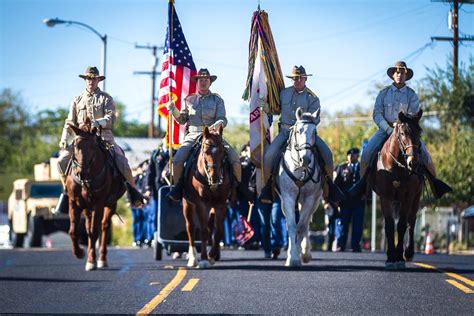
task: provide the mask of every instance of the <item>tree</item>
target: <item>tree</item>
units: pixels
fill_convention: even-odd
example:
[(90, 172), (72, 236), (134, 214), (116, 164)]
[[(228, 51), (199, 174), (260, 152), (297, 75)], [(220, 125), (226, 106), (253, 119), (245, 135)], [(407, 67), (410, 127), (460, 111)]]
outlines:
[(130, 121), (126, 120), (126, 108), (124, 104), (118, 101), (115, 102), (116, 114), (116, 120), (114, 124), (113, 129), (114, 136), (119, 137), (147, 137), (148, 124), (139, 123), (139, 122), (135, 120)]
[(454, 84), (451, 72), (451, 66), (447, 65), (446, 69), (436, 68), (430, 71), (427, 77), (422, 81), (423, 85), (419, 92), (420, 102), (427, 111), (434, 111), (436, 115), (434, 120), (425, 120), (424, 127), (428, 149), (437, 168), (438, 176), (453, 187), (453, 192), (444, 196), (437, 204), (457, 206), (461, 208), (474, 203), (474, 170), (471, 165), (474, 158), (473, 132), (474, 122), (474, 66), (472, 58), (470, 64), (460, 69), (457, 82)]

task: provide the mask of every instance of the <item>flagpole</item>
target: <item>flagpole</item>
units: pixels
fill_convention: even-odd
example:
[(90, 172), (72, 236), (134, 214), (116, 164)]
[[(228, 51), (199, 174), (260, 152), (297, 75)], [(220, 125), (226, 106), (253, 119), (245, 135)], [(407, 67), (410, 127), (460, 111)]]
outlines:
[[(170, 19), (169, 36), (169, 55), (170, 53), (168, 65), (169, 81), (169, 86), (168, 99), (171, 104), (172, 102), (172, 91), (171, 93), (172, 85), (171, 79), (172, 65), (171, 61), (172, 55), (172, 46), (173, 28), (174, 0), (169, 0), (171, 7), (171, 14), (169, 18)], [(169, 143), (168, 141), (169, 149), (169, 164), (170, 184), (173, 184), (173, 129), (173, 125), (172, 108), (168, 115), (168, 131)]]

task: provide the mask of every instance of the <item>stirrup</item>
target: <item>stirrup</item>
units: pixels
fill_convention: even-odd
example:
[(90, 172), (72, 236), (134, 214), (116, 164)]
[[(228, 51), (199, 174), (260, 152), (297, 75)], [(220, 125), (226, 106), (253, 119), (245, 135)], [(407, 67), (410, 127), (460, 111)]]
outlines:
[(183, 196), (183, 186), (180, 181), (178, 183), (172, 186), (171, 189), (167, 195), (168, 198), (175, 202), (179, 202), (182, 200)]
[(272, 181), (270, 180), (268, 180), (264, 187), (262, 189), (261, 193), (258, 198), (260, 201), (261, 202), (265, 204), (272, 204), (273, 202), (273, 194)]

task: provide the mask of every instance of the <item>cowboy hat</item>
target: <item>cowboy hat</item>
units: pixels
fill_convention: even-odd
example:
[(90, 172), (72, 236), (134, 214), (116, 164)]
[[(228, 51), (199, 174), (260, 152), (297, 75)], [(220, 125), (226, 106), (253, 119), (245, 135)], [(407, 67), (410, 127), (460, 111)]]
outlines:
[(86, 68), (85, 74), (82, 74), (78, 76), (83, 79), (92, 78), (98, 78), (99, 81), (101, 81), (105, 79), (105, 76), (101, 76), (99, 75), (99, 71), (96, 67), (92, 67), (90, 66)]
[(205, 68), (201, 68), (198, 72), (198, 74), (191, 77), (191, 80), (196, 83), (199, 78), (210, 78), (211, 83), (215, 81), (217, 78), (218, 77), (214, 75), (210, 75), (209, 71)]
[(287, 78), (291, 78), (292, 79), (295, 77), (305, 77), (312, 76), (312, 74), (306, 74), (305, 68), (302, 66), (294, 66), (290, 75), (286, 75)]
[(389, 67), (387, 70), (387, 75), (392, 79), (393, 79), (393, 75), (396, 71), (405, 70), (406, 76), (406, 81), (410, 80), (413, 76), (413, 70), (407, 67), (405, 62), (403, 61), (397, 61), (393, 67)]

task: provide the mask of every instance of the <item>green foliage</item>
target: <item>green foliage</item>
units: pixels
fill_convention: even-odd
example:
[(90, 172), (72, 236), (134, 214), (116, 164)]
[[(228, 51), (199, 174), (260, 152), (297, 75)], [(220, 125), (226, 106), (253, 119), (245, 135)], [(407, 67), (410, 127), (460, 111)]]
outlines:
[(242, 147), (249, 142), (249, 125), (240, 123), (241, 124), (228, 124), (224, 131), (223, 136), (226, 141), (233, 147), (238, 154), (239, 154)]
[(424, 129), (425, 134), (423, 138), (426, 143), (438, 173), (438, 177), (452, 186), (454, 192), (446, 195), (436, 204), (441, 205), (452, 205), (463, 208), (474, 203), (474, 170), (471, 165), (474, 158), (473, 134), (474, 120), (474, 69), (473, 58), (469, 66), (459, 69), (458, 78), (454, 84), (450, 64), (444, 70), (438, 67), (430, 71), (428, 75), (423, 81), (423, 85), (419, 92), (420, 101), (425, 109), (436, 113), (435, 119), (425, 120)]
[(131, 121), (126, 121), (126, 112), (125, 105), (118, 101), (115, 102), (116, 114), (116, 120), (114, 124), (113, 129), (114, 136), (119, 137), (147, 137), (148, 130), (148, 126), (139, 122), (135, 120)]

